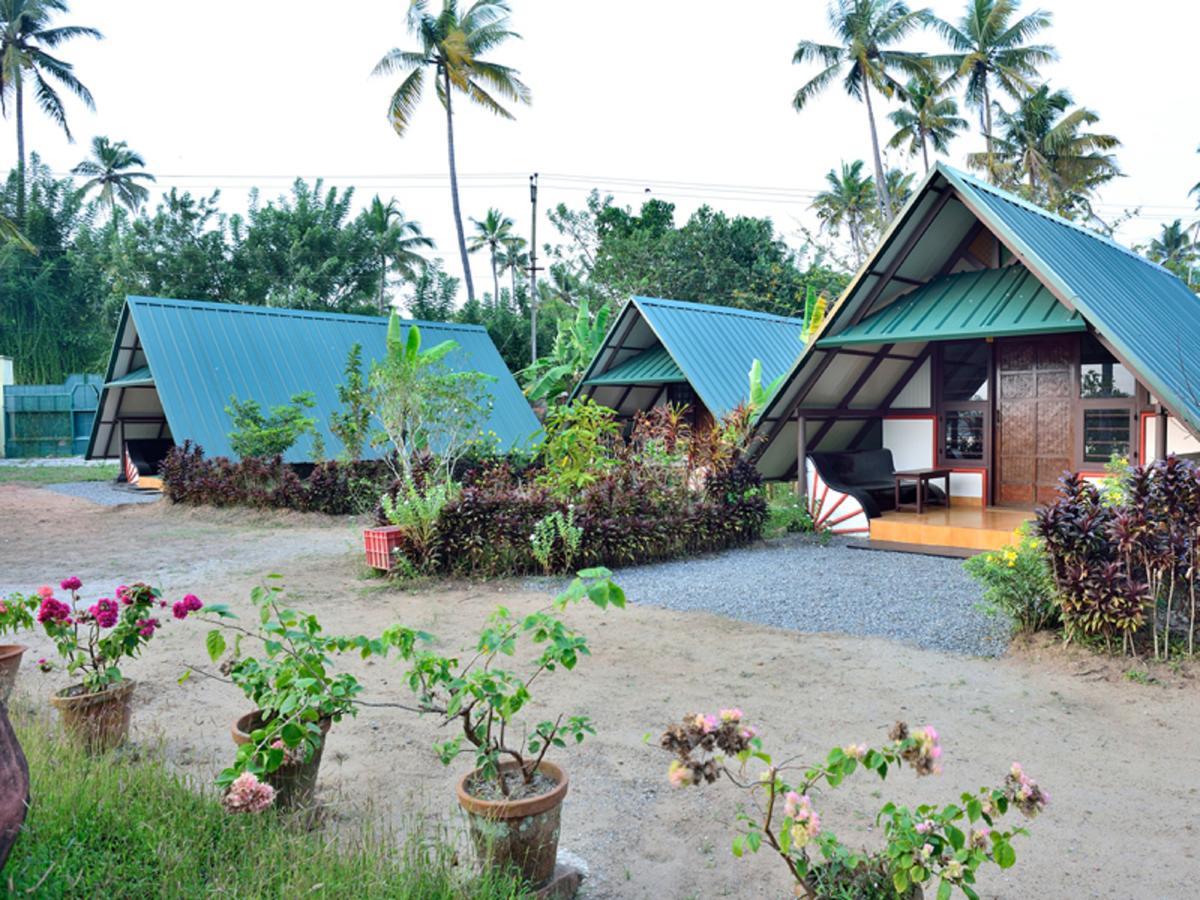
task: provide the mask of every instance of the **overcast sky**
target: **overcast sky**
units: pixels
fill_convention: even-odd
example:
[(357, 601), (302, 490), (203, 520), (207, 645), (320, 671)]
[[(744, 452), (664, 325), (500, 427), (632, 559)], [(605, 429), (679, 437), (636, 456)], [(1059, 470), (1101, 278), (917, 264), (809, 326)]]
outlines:
[[(650, 195), (677, 203), (679, 223), (702, 202), (733, 213), (768, 215), (794, 245), (798, 221), (814, 225), (807, 203), (839, 159), (870, 158), (865, 111), (836, 85), (799, 115), (790, 106), (793, 93), (815, 70), (790, 64), (797, 39), (830, 39), (823, 0), (513, 0), (513, 27), (524, 36), (491, 55), (519, 69), (534, 96), (511, 123), (460, 102), (456, 122), (464, 215), (480, 217), (497, 205), (529, 233), (528, 173), (542, 172), (541, 204), (581, 204), (593, 185), (632, 205)], [(126, 141), (144, 156), (160, 184), (206, 193), (219, 187), (228, 212), (243, 210), (251, 184), (270, 196), (285, 190), (295, 176), (325, 176), (327, 184), (356, 185), (358, 202), (392, 194), (437, 242), (451, 272), (458, 272), (448, 189), (444, 116), (432, 93), (424, 100), (407, 138), (396, 137), (385, 116), (395, 80), (370, 78), (374, 63), (391, 47), (414, 45), (404, 28), (405, 0), (345, 0), (338, 4), (290, 0), (74, 0), (68, 21), (101, 29), (104, 41), (76, 40), (60, 50), (97, 98), (94, 114), (72, 100), (69, 117), (77, 142), (72, 145), (37, 112), (30, 113), (26, 143), (61, 173), (82, 159), (95, 133)], [(1124, 141), (1117, 158), (1127, 176), (1103, 191), (1100, 209), (1110, 219), (1126, 207), (1140, 206), (1143, 214), (1118, 233), (1127, 244), (1144, 240), (1167, 220), (1198, 215), (1186, 191), (1200, 179), (1196, 33), (1200, 30), (1200, 5), (1180, 0), (1051, 0), (1055, 23), (1047, 36), (1062, 56), (1044, 74), (1100, 114), (1100, 127)], [(950, 161), (957, 165), (982, 142), (977, 132), (955, 143)], [(0, 162), (7, 170), (16, 158), (11, 118), (0, 146)], [(942, 17), (957, 19), (965, 2), (938, 0), (930, 6)], [(915, 38), (913, 49), (936, 49), (932, 34)], [(542, 217), (538, 244), (555, 235)], [(486, 262), (472, 266), (482, 289)], [(892, 130), (878, 109), (881, 134)]]

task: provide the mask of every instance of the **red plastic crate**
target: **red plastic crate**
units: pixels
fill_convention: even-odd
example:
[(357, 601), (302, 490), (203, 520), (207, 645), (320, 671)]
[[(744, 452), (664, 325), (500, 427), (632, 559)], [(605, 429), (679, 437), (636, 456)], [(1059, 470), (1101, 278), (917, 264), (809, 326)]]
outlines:
[(392, 569), (395, 550), (403, 546), (404, 542), (403, 530), (401, 526), (385, 526), (375, 528), (365, 529), (363, 533), (367, 564), (374, 568), (385, 571)]

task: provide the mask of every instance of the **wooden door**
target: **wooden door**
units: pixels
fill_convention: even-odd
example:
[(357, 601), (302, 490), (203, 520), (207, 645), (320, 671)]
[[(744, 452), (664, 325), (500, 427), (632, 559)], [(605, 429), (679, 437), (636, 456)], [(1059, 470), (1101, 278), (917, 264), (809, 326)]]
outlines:
[(996, 349), (995, 466), (996, 475), (995, 502), (999, 505), (1029, 507), (1052, 500), (1056, 494), (1058, 477), (1071, 468), (1074, 443), (1074, 369), (1077, 353), (1077, 335), (1031, 339), (1019, 338), (998, 340)]

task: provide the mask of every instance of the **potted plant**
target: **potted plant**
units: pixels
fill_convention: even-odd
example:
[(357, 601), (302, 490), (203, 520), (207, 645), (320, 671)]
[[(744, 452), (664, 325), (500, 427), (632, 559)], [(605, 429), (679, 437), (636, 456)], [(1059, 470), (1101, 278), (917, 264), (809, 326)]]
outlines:
[[(566, 626), (559, 615), (570, 605), (586, 597), (600, 608), (625, 606), (624, 594), (605, 568), (586, 569), (546, 608), (519, 618), (502, 606), (490, 616), (468, 661), (419, 648), (428, 636), (398, 625), (385, 631), (382, 641), (412, 663), (405, 681), (417, 698), (416, 711), (438, 716), (444, 724), (457, 726), (461, 733), (434, 746), (440, 760), (448, 766), (462, 753), (472, 754), (476, 766), (459, 779), (456, 791), (459, 804), (467, 814), (474, 843), (487, 865), (503, 868), (514, 867), (537, 889), (554, 875), (562, 804), (569, 786), (567, 772), (545, 757), (550, 749), (580, 742), (595, 731), (588, 716), (561, 714), (534, 724), (516, 721), (530, 700), (533, 682), (561, 669), (573, 670), (581, 656), (589, 654), (587, 639)], [(515, 656), (521, 638), (541, 648), (524, 675), (506, 669), (500, 663)]]
[[(101, 753), (123, 744), (128, 735), (132, 696), (136, 683), (124, 677), (118, 665), (122, 659), (137, 656), (162, 625), (154, 614), (166, 604), (158, 590), (144, 583), (118, 587), (113, 598), (104, 597), (83, 609), (78, 592), (83, 585), (77, 577), (63, 580), (60, 587), (70, 595), (69, 603), (56, 598), (48, 585), (38, 589), (40, 600), (36, 617), (64, 662), (68, 673), (81, 679), (51, 696), (51, 704), (58, 710), (66, 733), (91, 753)], [(191, 595), (175, 604), (175, 617), (185, 617), (190, 610), (201, 608), (200, 600)], [(49, 671), (53, 666), (43, 662), (42, 669)]]
[[(33, 611), (37, 605), (37, 599), (15, 594), (8, 598), (0, 601), (0, 635), (12, 633), (32, 628), (34, 622)], [(29, 648), (22, 644), (0, 643), (0, 703), (7, 703), (15, 684), (23, 654)]]
[[(794, 880), (796, 897), (878, 897), (919, 900), (936, 884), (936, 900), (947, 900), (958, 890), (970, 900), (980, 900), (975, 881), (986, 862), (1005, 869), (1015, 865), (1014, 836), (1028, 833), (1021, 827), (1002, 829), (999, 821), (1014, 808), (1030, 819), (1044, 809), (1050, 797), (1016, 762), (999, 785), (961, 794), (959, 804), (923, 804), (913, 809), (888, 802), (877, 812), (875, 823), (883, 826), (884, 848), (873, 852), (851, 850), (823, 825), (811, 796), (820, 785), (834, 790), (858, 769), (876, 773), (880, 779), (907, 764), (920, 776), (940, 774), (942, 750), (939, 735), (932, 725), (910, 730), (904, 722), (897, 722), (882, 745), (852, 744), (831, 749), (823, 761), (803, 765), (795, 755), (777, 763), (765, 751), (755, 728), (747, 723), (740, 708), (712, 714), (689, 714), (663, 734), (659, 745), (672, 755), (667, 777), (674, 787), (710, 784), (723, 777), (755, 798), (738, 813), (739, 833), (733, 840), (732, 853), (738, 857), (767, 848), (780, 858)], [(761, 772), (749, 771), (752, 762), (760, 764)]]
[[(315, 616), (289, 608), (278, 575), (271, 575), (271, 583), (253, 588), (250, 599), (260, 614), (258, 629), (248, 629), (233, 621), (237, 617), (224, 605), (209, 605), (207, 621), (219, 625), (206, 636), (207, 653), (215, 664), (228, 652), (223, 629), (237, 634), (231, 654), (220, 668), (253, 705), (253, 709), (236, 720), (231, 730), (237, 749), (234, 764), (220, 773), (216, 783), (227, 789), (246, 772), (274, 789), (274, 805), (285, 810), (309, 805), (313, 797), (326, 738), (331, 726), (344, 716), (356, 714), (355, 698), (362, 688), (350, 673), (333, 673), (333, 654), (348, 649), (383, 652), (382, 642), (369, 642), (365, 637), (349, 638), (326, 636)], [(262, 645), (261, 655), (242, 655), (241, 640), (248, 637)]]

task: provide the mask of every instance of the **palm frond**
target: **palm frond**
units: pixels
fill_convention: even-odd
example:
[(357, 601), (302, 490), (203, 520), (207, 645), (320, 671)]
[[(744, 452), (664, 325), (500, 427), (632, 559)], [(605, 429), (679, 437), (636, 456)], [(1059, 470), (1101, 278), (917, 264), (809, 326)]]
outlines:
[(389, 118), (393, 128), (398, 135), (404, 135), (410, 123), (421, 95), (424, 83), (424, 67), (417, 67), (412, 70), (392, 95), (389, 107)]

